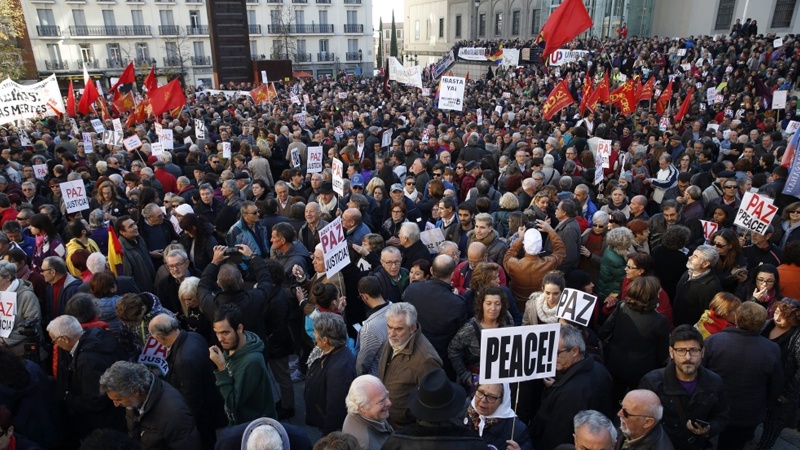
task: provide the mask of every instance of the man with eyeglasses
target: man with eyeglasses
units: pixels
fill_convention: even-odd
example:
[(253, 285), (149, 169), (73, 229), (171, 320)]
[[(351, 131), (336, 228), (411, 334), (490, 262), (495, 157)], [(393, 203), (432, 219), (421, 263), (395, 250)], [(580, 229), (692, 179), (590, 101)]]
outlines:
[(661, 424), (663, 409), (660, 399), (656, 394), (648, 390), (633, 390), (628, 393), (620, 404), (620, 409), (617, 415), (620, 419), (620, 428), (622, 435), (616, 448), (635, 450), (674, 450), (673, 445)]
[(176, 314), (180, 313), (182, 310), (178, 292), (181, 282), (188, 277), (201, 275), (192, 266), (186, 251), (179, 249), (169, 251), (165, 259), (165, 264), (169, 271), (170, 276), (164, 277), (160, 280), (156, 286), (156, 294), (161, 301), (163, 307), (168, 309)]
[(660, 204), (661, 212), (652, 216), (648, 221), (650, 233), (649, 240), (649, 244), (651, 249), (658, 247), (661, 243), (661, 238), (666, 231), (674, 225), (684, 225), (684, 220), (675, 200), (665, 200)]
[(23, 195), (23, 202), (31, 204), (34, 208), (34, 209), (38, 210), (43, 204), (48, 203), (48, 200), (43, 196), (37, 193), (37, 187), (35, 183), (30, 181), (25, 181), (27, 182), (23, 182), (21, 187)]
[(675, 326), (684, 324), (695, 325), (707, 308), (715, 294), (721, 290), (720, 280), (712, 270), (716, 265), (719, 259), (719, 255), (716, 249), (710, 245), (701, 245), (690, 255), (686, 264), (687, 272), (682, 275), (676, 286), (673, 304), (673, 322)]
[(531, 425), (531, 432), (534, 442), (534, 448), (552, 449), (562, 444), (571, 444), (574, 440), (573, 418), (581, 411), (589, 409), (598, 411), (609, 417), (613, 416), (612, 383), (611, 376), (604, 366), (593, 357), (585, 355), (586, 347), (582, 332), (572, 325), (561, 325), (560, 336), (556, 353), (556, 378), (545, 378), (546, 392)]
[(728, 206), (733, 211), (738, 211), (741, 203), (741, 200), (739, 196), (738, 184), (735, 178), (731, 178), (721, 182), (722, 190), (722, 195), (709, 201), (706, 206), (705, 212), (707, 217), (711, 217), (717, 207), (724, 205)]
[(643, 376), (638, 388), (649, 390), (657, 394), (664, 408), (662, 422), (664, 430), (677, 450), (701, 450), (706, 448), (708, 441), (722, 431), (727, 426), (729, 409), (725, 396), (722, 379), (715, 373), (701, 365), (703, 354), (703, 338), (699, 331), (690, 325), (681, 325), (672, 332), (670, 339), (670, 360), (665, 368), (656, 369)]

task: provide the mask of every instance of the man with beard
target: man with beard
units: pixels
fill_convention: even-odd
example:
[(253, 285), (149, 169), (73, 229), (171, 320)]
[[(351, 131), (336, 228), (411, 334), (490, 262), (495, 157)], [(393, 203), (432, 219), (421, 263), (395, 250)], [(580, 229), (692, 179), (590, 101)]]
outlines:
[(610, 375), (603, 365), (590, 356), (585, 356), (585, 342), (581, 331), (571, 325), (562, 325), (556, 359), (556, 377), (545, 379), (545, 391), (542, 397), (542, 403), (533, 421), (531, 431), (535, 448), (544, 448), (551, 449), (563, 444), (571, 444), (574, 440), (573, 417), (581, 411), (591, 409), (599, 411), (610, 417), (613, 411), (611, 392), (612, 381)]
[(674, 447), (679, 450), (699, 450), (706, 448), (708, 441), (725, 428), (728, 422), (728, 406), (725, 398), (723, 380), (715, 373), (701, 365), (704, 350), (702, 336), (698, 330), (689, 325), (681, 325), (671, 333), (669, 353), (671, 360), (665, 368), (656, 369), (645, 375), (639, 384), (639, 388), (651, 390), (658, 395), (664, 408), (662, 424)]
[(620, 404), (620, 408), (617, 414), (620, 419), (620, 429), (623, 433), (618, 443), (617, 448), (629, 450), (671, 450), (675, 449), (660, 423), (663, 415), (663, 408), (658, 396), (650, 390), (633, 390), (628, 393)]

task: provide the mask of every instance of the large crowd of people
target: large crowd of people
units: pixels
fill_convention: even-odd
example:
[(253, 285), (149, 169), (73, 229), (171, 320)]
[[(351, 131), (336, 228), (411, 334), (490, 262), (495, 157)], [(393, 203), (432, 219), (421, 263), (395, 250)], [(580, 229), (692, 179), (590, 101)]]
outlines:
[[(677, 38), (574, 40), (571, 48), (590, 51), (585, 58), (559, 66), (488, 67), (467, 80), (462, 111), (438, 110), (435, 97), (405, 85), (346, 75), (277, 85), (277, 97), (255, 104), (244, 85), (191, 93), (185, 108), (124, 127), (125, 138), (137, 134), (143, 145), (131, 149), (105, 144), (92, 119), (114, 130), (112, 117), (48, 118), (0, 128), (0, 284), (4, 337), (0, 337), (0, 449), (400, 449), (670, 449), (742, 449), (762, 426), (757, 449), (771, 449), (783, 429), (796, 427), (800, 402), (800, 269), (800, 199), (784, 192), (790, 170), (781, 165), (796, 112), (800, 40), (755, 34), (749, 21), (728, 36)], [(560, 324), (555, 377), (510, 384), (480, 383), (481, 330), (539, 324)], [(653, 99), (642, 99), (631, 116), (606, 103), (581, 111), (585, 80), (601, 81), (608, 74), (612, 90), (632, 77), (654, 81)], [(777, 208), (770, 225), (756, 232), (734, 225), (745, 193), (770, 199)], [(567, 287), (598, 297), (587, 326), (558, 317), (559, 298)], [(328, 276), (322, 229), (340, 218), (350, 263)], [(565, 78), (575, 102), (546, 120), (541, 112), (548, 94)], [(82, 180), (89, 206), (75, 213), (60, 184)], [(457, 47), (525, 47), (529, 42), (460, 42)], [(673, 119), (689, 90), (696, 92), (683, 120)], [(785, 109), (772, 109), (774, 91), (789, 91)], [(674, 95), (661, 112), (655, 103), (669, 84)], [(324, 162), (317, 172), (308, 156), (321, 146)], [(610, 139), (611, 154), (598, 160), (598, 146)], [(341, 183), (332, 169), (334, 159), (344, 166)], [(168, 146), (155, 124), (173, 132)], [(303, 383), (303, 398), (295, 398), (295, 383)]]

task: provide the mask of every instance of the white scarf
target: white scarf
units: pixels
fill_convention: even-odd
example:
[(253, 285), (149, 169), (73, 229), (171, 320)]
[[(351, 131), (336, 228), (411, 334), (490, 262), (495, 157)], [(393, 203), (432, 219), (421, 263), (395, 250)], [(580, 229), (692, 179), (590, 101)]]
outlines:
[(16, 278), (15, 278), (4, 291), (7, 292), (14, 292), (16, 291), (20, 284), (20, 280)]
[(545, 299), (543, 294), (535, 299), (535, 304), (537, 312), (538, 317), (541, 323), (555, 323), (558, 321), (558, 317), (556, 316), (557, 310), (558, 305), (552, 308), (548, 307)]
[(408, 193), (406, 189), (403, 189), (404, 195), (411, 200), (415, 202), (418, 198), (419, 194), (415, 187), (415, 189), (410, 193)]
[[(478, 431), (479, 435), (482, 436), (484, 430), (486, 419), (491, 419), (496, 418), (500, 419), (507, 418), (515, 418), (516, 414), (511, 407), (510, 391), (510, 387), (508, 383), (503, 383), (503, 395), (502, 402), (495, 412), (491, 415), (485, 416), (479, 414), (480, 420)], [(473, 397), (471, 401), (471, 405), (476, 412), (478, 411), (476, 404), (476, 397)]]

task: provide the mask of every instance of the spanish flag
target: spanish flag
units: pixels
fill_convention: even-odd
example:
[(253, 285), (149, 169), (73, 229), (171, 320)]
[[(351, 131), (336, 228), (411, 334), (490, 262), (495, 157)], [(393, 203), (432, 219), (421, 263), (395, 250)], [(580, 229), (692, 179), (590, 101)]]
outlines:
[(109, 224), (108, 231), (108, 253), (107, 258), (109, 269), (117, 276), (123, 275), (123, 266), (122, 257), (123, 255), (121, 245), (114, 231), (113, 227)]

